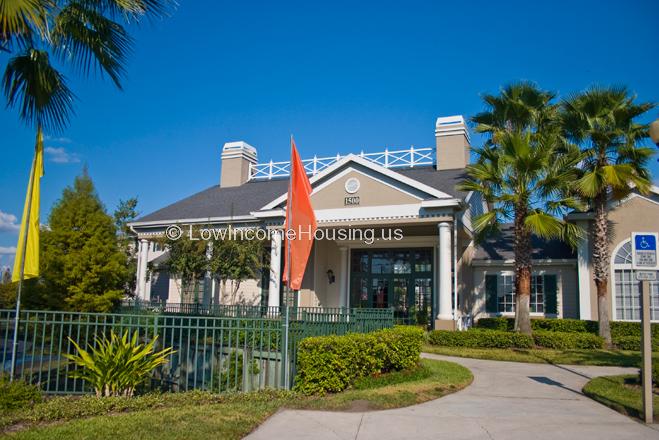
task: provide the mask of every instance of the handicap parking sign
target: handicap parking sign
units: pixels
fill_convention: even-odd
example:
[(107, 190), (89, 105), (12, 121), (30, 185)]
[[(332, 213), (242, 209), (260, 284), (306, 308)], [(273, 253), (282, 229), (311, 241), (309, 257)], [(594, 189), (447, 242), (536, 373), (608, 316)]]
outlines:
[(632, 267), (636, 270), (658, 270), (659, 266), (657, 256), (657, 249), (658, 233), (633, 232), (632, 235)]

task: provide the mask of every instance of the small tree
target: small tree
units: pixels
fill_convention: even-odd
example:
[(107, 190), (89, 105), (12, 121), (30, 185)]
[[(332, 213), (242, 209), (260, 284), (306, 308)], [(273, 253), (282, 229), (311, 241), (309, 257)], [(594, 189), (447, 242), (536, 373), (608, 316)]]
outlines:
[(42, 231), (41, 270), (45, 290), (51, 299), (56, 298), (60, 307), (64, 306), (70, 310), (108, 312), (122, 298), (125, 284), (129, 276), (125, 255), (118, 247), (116, 229), (112, 217), (108, 215), (97, 194), (91, 179), (86, 170), (76, 178), (72, 187), (67, 187), (53, 208), (48, 219), (49, 226)]
[(168, 264), (170, 273), (181, 279), (182, 299), (183, 302), (188, 302), (184, 297), (189, 295), (190, 289), (192, 290), (193, 302), (197, 303), (199, 299), (198, 287), (202, 285), (204, 276), (209, 267), (209, 263), (207, 255), (207, 241), (199, 240), (192, 240), (185, 234), (176, 240), (166, 239), (163, 242), (169, 252), (169, 260)]
[(137, 198), (131, 198), (127, 200), (120, 200), (118, 205), (113, 214), (115, 225), (117, 229), (117, 239), (119, 247), (126, 256), (128, 271), (131, 275), (126, 282), (124, 290), (125, 294), (132, 295), (135, 290), (136, 283), (137, 261), (137, 235), (129, 228), (128, 223), (134, 220), (139, 214), (137, 210)]
[[(212, 250), (210, 262), (210, 270), (212, 274), (221, 284), (222, 299), (231, 303), (237, 303), (237, 294), (241, 284), (244, 280), (257, 278), (263, 267), (263, 255), (264, 243), (260, 240), (249, 240), (230, 228), (224, 239), (219, 239), (212, 241)], [(229, 282), (231, 286), (230, 290), (226, 289)]]

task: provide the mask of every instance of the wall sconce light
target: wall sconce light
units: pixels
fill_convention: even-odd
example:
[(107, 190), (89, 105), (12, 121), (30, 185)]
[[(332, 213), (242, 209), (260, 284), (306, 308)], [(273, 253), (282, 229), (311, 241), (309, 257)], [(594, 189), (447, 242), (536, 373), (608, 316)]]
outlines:
[(334, 283), (335, 281), (335, 276), (332, 270), (330, 268), (327, 272), (328, 282), (330, 284)]

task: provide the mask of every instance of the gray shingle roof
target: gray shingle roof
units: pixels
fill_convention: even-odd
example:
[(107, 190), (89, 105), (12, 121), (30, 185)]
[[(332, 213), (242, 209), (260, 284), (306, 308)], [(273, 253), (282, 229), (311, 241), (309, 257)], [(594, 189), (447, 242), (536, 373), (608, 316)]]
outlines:
[[(473, 259), (476, 260), (510, 260), (514, 259), (514, 252), (513, 248), (514, 238), (514, 231), (512, 223), (501, 226), (501, 233), (486, 240), (477, 246)], [(532, 236), (532, 259), (572, 259), (576, 258), (576, 253), (566, 244), (558, 240), (546, 240), (536, 236)]]
[[(287, 191), (288, 178), (280, 179), (252, 181), (236, 187), (221, 188), (218, 184), (140, 218), (136, 222), (163, 221), (182, 219), (196, 219), (214, 217), (245, 216), (259, 209)], [(464, 170), (449, 170), (437, 171), (433, 166), (425, 166), (416, 168), (393, 170), (407, 177), (418, 181), (455, 197), (464, 198), (466, 193), (455, 189), (455, 185), (459, 182), (464, 175)]]
[(446, 193), (454, 197), (463, 199), (467, 196), (467, 192), (458, 190), (456, 186), (466, 175), (464, 169), (447, 170), (437, 171), (434, 166), (422, 166), (424, 167), (406, 168), (408, 169), (393, 170), (409, 178), (416, 180), (436, 189)]
[(287, 191), (288, 180), (281, 180), (260, 181), (248, 182), (240, 186), (224, 188), (216, 185), (147, 215), (137, 220), (139, 222), (217, 217), (241, 216), (248, 215), (253, 211), (257, 210)]

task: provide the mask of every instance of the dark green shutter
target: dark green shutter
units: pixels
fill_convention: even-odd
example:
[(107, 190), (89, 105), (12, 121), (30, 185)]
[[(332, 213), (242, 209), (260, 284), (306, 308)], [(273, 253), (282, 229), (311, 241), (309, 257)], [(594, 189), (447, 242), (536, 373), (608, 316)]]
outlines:
[(497, 275), (486, 275), (485, 281), (486, 301), (486, 313), (496, 313), (498, 306), (498, 299), (497, 294), (498, 284)]
[(557, 275), (544, 275), (545, 301), (545, 314), (554, 315), (558, 315), (557, 304)]

